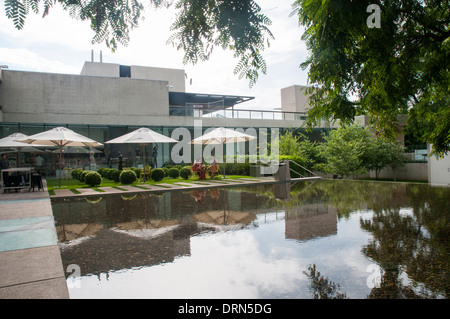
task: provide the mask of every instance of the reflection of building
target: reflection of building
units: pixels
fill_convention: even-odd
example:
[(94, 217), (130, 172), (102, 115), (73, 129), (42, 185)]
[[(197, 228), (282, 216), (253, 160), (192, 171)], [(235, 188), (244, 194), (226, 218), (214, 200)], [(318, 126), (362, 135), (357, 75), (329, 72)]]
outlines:
[(331, 235), (337, 233), (337, 211), (334, 207), (323, 202), (317, 203), (305, 204), (292, 208), (294, 209), (289, 209), (285, 219), (285, 236), (289, 239), (306, 240), (317, 237), (321, 237)]
[(106, 273), (118, 270), (151, 266), (174, 261), (178, 256), (189, 256), (191, 252), (190, 237), (205, 231), (209, 232), (224, 228), (222, 222), (210, 218), (223, 212), (227, 218), (227, 223), (236, 226), (249, 224), (255, 219), (258, 208), (264, 206), (261, 195), (230, 190), (224, 198), (224, 190), (205, 190), (204, 200), (200, 205), (188, 190), (155, 194), (106, 195), (101, 197), (64, 199), (54, 199), (52, 204), (64, 268), (71, 264), (79, 265), (82, 275)]
[(131, 235), (124, 232), (119, 232), (112, 229), (103, 229), (94, 236), (87, 238), (79, 243), (66, 246), (61, 249), (61, 256), (65, 270), (69, 264), (76, 264), (80, 267), (81, 275), (106, 273), (123, 269), (129, 269), (137, 267), (145, 267), (173, 261), (178, 256), (185, 256), (190, 255), (190, 237), (192, 229), (188, 226), (179, 225), (181, 226), (166, 232), (162, 232), (154, 238), (138, 237), (139, 231), (135, 232)]

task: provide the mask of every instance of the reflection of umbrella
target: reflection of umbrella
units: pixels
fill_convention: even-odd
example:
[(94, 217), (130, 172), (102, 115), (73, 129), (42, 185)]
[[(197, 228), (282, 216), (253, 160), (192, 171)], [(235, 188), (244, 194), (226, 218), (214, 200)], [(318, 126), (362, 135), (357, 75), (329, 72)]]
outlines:
[(112, 229), (115, 231), (125, 233), (131, 236), (145, 238), (153, 238), (172, 230), (178, 227), (180, 223), (178, 220), (136, 220), (128, 222), (122, 223), (117, 224), (117, 227)]
[(256, 219), (256, 214), (247, 212), (221, 211), (209, 211), (201, 213), (193, 215), (195, 221), (206, 224), (215, 226), (245, 225)]
[(80, 146), (97, 147), (102, 145), (102, 144), (77, 133), (67, 128), (63, 127), (56, 127), (56, 128), (43, 132), (27, 137), (29, 138), (17, 140), (20, 142), (36, 145), (37, 144), (45, 145), (58, 146), (60, 151), (59, 164), (59, 188), (61, 185), (61, 168), (62, 152), (62, 148), (66, 146)]
[[(210, 132), (192, 140), (190, 143), (193, 144), (223, 144), (229, 143), (235, 143), (249, 141), (257, 138), (251, 135), (246, 134), (222, 127), (215, 129)], [(225, 170), (226, 160), (224, 155), (224, 178), (225, 176)]]
[[(143, 127), (129, 133), (108, 141), (104, 143), (128, 144), (126, 143), (134, 144), (138, 144), (142, 145), (144, 149), (143, 154), (144, 154), (143, 161), (144, 171), (145, 169), (145, 145), (152, 143), (174, 143), (178, 142), (177, 140), (167, 137), (152, 130), (148, 128)], [(145, 173), (144, 175), (144, 182), (145, 180)]]
[[(17, 153), (18, 153), (18, 162), (17, 166), (20, 167), (20, 153), (21, 151), (34, 152), (39, 152), (39, 150), (30, 147), (29, 144), (17, 141), (18, 140), (22, 139), (26, 139), (28, 136), (21, 133), (14, 133), (10, 135), (1, 139), (0, 140), (0, 148), (15, 148)], [(46, 146), (44, 145), (34, 145), (37, 146)]]
[(97, 234), (104, 227), (100, 224), (70, 224), (68, 225), (56, 226), (58, 237), (59, 242), (73, 241), (73, 240), (85, 237), (89, 237)]

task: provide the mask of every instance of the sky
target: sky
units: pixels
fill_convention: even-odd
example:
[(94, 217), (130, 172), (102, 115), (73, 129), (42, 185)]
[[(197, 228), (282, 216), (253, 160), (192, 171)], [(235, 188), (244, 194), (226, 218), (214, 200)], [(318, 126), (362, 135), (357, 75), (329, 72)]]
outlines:
[(91, 50), (94, 50), (94, 62), (100, 62), (100, 50), (102, 54), (102, 62), (109, 63), (180, 69), (184, 69), (187, 76), (185, 92), (198, 93), (251, 96), (256, 98), (242, 104), (239, 108), (252, 109), (276, 109), (281, 107), (280, 89), (294, 85), (307, 85), (307, 71), (303, 71), (299, 65), (307, 59), (306, 43), (300, 39), (304, 30), (298, 24), (297, 16), (290, 17), (292, 0), (257, 0), (262, 10), (272, 21), (270, 28), (276, 39), (270, 41), (270, 47), (263, 52), (267, 65), (267, 73), (260, 75), (257, 83), (250, 88), (248, 80), (240, 78), (232, 72), (239, 60), (233, 57), (233, 52), (215, 48), (209, 60), (195, 64), (183, 65), (183, 52), (166, 43), (171, 34), (170, 27), (175, 16), (173, 9), (158, 9), (146, 8), (144, 14), (145, 20), (139, 22), (139, 27), (131, 31), (129, 46), (119, 46), (115, 53), (102, 44), (92, 44), (91, 41), (94, 34), (87, 21), (80, 21), (69, 17), (69, 13), (61, 9), (60, 5), (55, 5), (48, 16), (42, 19), (42, 8), (39, 14), (30, 13), (27, 17), (24, 28), (20, 31), (14, 28), (13, 21), (6, 18), (4, 11), (4, 1), (0, 0), (0, 65), (8, 65), (10, 70), (31, 71), (55, 73), (80, 74), (84, 61), (91, 61)]

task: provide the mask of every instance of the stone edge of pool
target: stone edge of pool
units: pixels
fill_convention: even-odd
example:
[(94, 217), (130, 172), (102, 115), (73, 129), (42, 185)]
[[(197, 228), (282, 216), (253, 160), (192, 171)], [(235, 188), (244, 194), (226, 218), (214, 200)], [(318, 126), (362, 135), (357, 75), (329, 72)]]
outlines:
[(144, 184), (142, 185), (136, 185), (139, 187), (122, 185), (116, 188), (110, 187), (105, 187), (97, 188), (102, 191), (98, 191), (91, 188), (82, 188), (76, 189), (79, 193), (75, 193), (68, 189), (60, 190), (54, 190), (55, 195), (50, 195), (50, 199), (57, 198), (99, 196), (114, 194), (128, 194), (154, 192), (181, 191), (187, 191), (199, 189), (222, 188), (248, 186), (263, 184), (271, 184), (321, 179), (320, 177), (298, 178), (292, 178), (289, 180), (276, 180), (272, 177), (257, 177), (253, 178), (244, 178), (220, 180), (210, 181), (212, 180), (206, 180), (190, 182), (185, 182), (181, 181), (176, 183), (170, 184), (161, 183), (153, 185)]

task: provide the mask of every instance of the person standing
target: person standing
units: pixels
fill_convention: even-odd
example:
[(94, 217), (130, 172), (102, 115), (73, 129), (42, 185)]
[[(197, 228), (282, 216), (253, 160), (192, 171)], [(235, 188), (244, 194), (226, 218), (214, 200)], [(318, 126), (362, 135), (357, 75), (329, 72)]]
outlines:
[(123, 167), (123, 157), (122, 153), (119, 153), (119, 157), (118, 170), (121, 171)]
[(158, 144), (155, 144), (154, 148), (153, 146), (152, 155), (152, 160), (153, 168), (157, 168), (158, 167), (157, 164), (157, 160), (158, 148), (159, 148)]
[[(11, 166), (7, 157), (6, 158), (6, 154), (2, 154), (1, 156), (0, 163), (0, 169), (1, 171), (5, 169), (11, 168)], [(8, 176), (8, 173), (6, 172), (2, 172), (3, 176), (3, 182), (6, 183), (6, 180)]]

